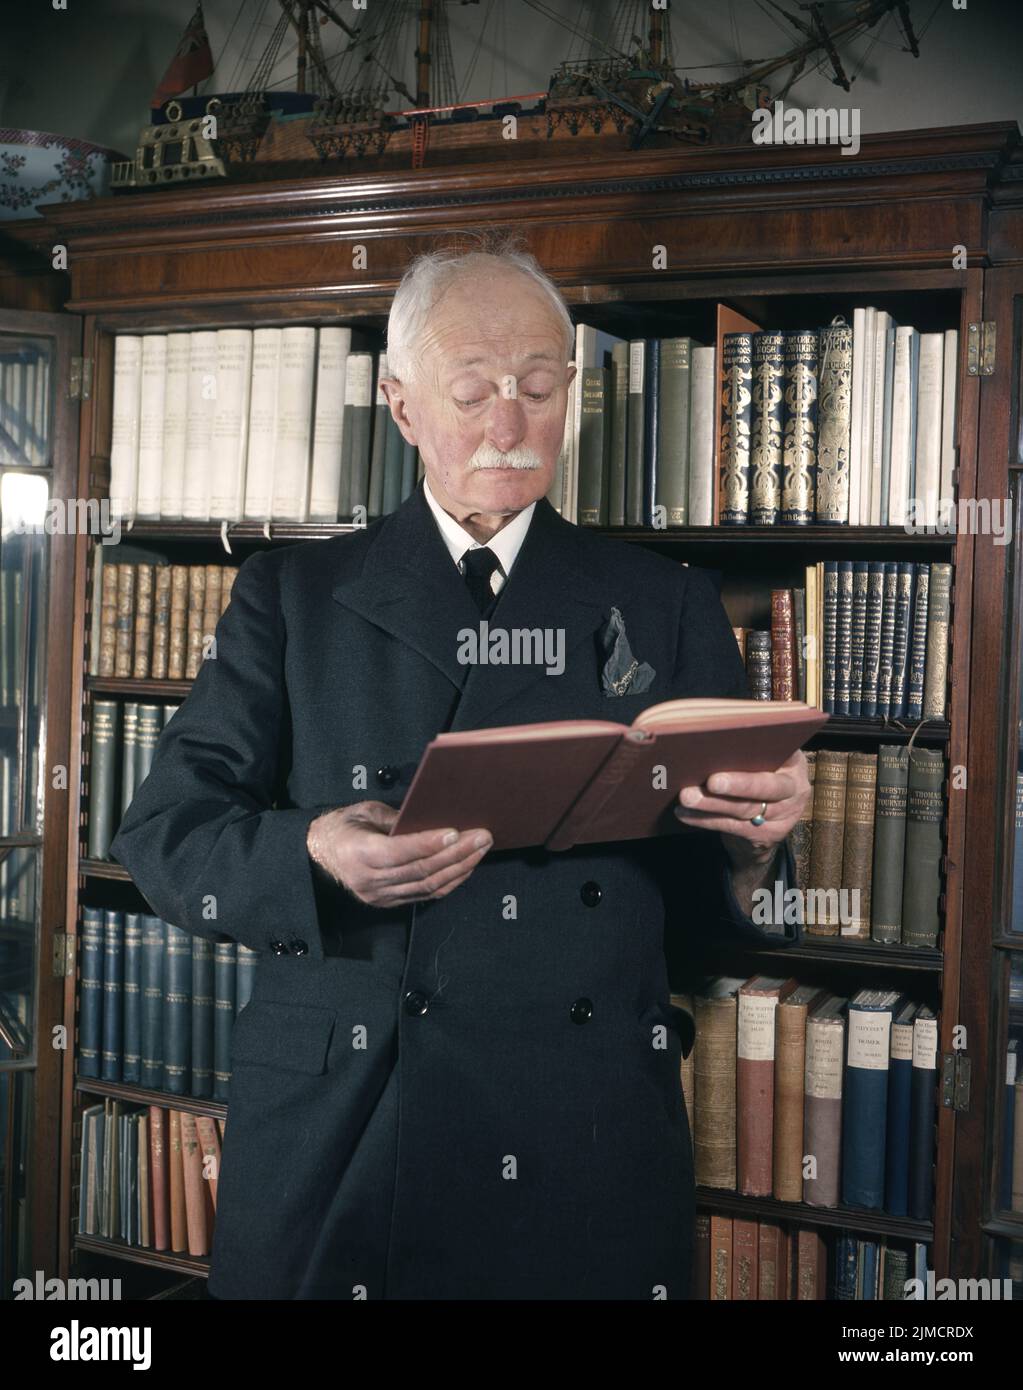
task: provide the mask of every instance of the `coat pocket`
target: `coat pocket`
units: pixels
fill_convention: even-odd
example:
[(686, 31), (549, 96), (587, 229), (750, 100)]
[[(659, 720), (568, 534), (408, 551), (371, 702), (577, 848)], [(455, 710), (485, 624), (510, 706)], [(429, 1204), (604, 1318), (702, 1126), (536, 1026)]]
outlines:
[(336, 1020), (335, 1011), (322, 1008), (254, 999), (249, 1002), (235, 1020), (231, 1043), (232, 1063), (248, 1063), (321, 1075), (326, 1070), (327, 1056)]

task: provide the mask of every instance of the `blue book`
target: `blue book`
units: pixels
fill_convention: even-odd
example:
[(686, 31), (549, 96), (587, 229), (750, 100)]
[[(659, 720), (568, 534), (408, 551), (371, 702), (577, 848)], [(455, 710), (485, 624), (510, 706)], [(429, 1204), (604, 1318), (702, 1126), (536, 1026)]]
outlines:
[(911, 1123), (909, 1177), (909, 1217), (918, 1220), (933, 1220), (935, 1123), (937, 1098), (937, 1058), (938, 1028), (936, 1016), (928, 1007), (922, 1006), (914, 1021), (914, 1042), (911, 1093)]
[(836, 1301), (854, 1301), (857, 1296), (858, 1249), (859, 1241), (855, 1235), (848, 1233), (841, 1233), (836, 1240), (835, 1249), (835, 1268), (834, 1297)]
[(854, 994), (848, 1005), (847, 1049), (843, 1093), (842, 1152), (842, 1201), (848, 1205), (877, 1209), (884, 1208), (886, 1137), (891, 1023), (893, 1017), (904, 1001), (898, 991), (863, 989)]
[(192, 959), (192, 938), (189, 933), (165, 921), (166, 941), (164, 988), (163, 1032), (164, 1040), (164, 1090), (177, 1095), (187, 1095), (190, 1079)]
[(101, 1075), (104, 951), (104, 925), (102, 909), (83, 906), (79, 957), (80, 967), (79, 996), (79, 1026), (77, 1071), (80, 1076), (98, 1079)]
[(217, 942), (214, 948), (214, 1032), (213, 1055), (213, 1100), (227, 1101), (231, 1066), (230, 1055), (230, 1042), (236, 1006), (236, 943), (232, 941)]
[(102, 1027), (102, 1052), (101, 1075), (103, 1080), (120, 1082), (121, 1078), (123, 1027), (124, 920), (121, 911), (104, 910), (103, 1012)]
[(876, 717), (877, 713), (884, 586), (884, 562), (871, 560), (868, 564), (862, 683), (861, 688), (860, 714), (864, 717)]
[(850, 686), (852, 651), (853, 579), (853, 561), (838, 561), (837, 566), (837, 595), (836, 612), (834, 713), (840, 715), (850, 715)]
[(836, 654), (838, 599), (838, 561), (824, 561), (823, 566), (823, 666), (822, 698), (823, 712), (835, 713), (836, 679)]
[(911, 620), (914, 594), (914, 566), (912, 562), (898, 562), (891, 684), (888, 711), (889, 717), (894, 719), (903, 717), (906, 713), (906, 698)]
[(141, 983), (142, 1003), (141, 1059), (140, 1074), (142, 1087), (154, 1090), (162, 1089), (163, 1080), (163, 1032), (165, 931), (162, 919), (152, 914), (142, 914), (142, 966)]
[(859, 1242), (859, 1277), (857, 1293), (859, 1300), (877, 1300), (878, 1266), (878, 1242), (862, 1238)]
[(888, 1097), (885, 1194), (885, 1209), (890, 1215), (906, 1216), (908, 1212), (909, 1157), (910, 1153), (911, 1087), (913, 1065), (913, 1020), (918, 1006), (910, 1001), (894, 1016), (892, 1026)]
[(646, 342), (646, 368), (644, 398), (643, 463), (643, 526), (653, 526), (658, 476), (658, 455), (660, 407), (660, 366), (661, 344), (658, 338), (648, 338)]
[[(868, 595), (868, 561), (855, 561), (852, 566), (852, 599), (848, 712), (850, 716), (859, 717), (862, 712)], [(878, 647), (880, 615), (878, 611)]]
[(191, 943), (192, 958), (191, 1041), (191, 1095), (198, 1098), (211, 1098), (213, 1093), (214, 1044), (214, 944), (206, 938), (193, 937)]
[(122, 1072), (122, 1082), (140, 1085), (141, 1077), (141, 1018), (142, 1006), (141, 983), (142, 931), (141, 914), (125, 912), (124, 919), (123, 1035)]

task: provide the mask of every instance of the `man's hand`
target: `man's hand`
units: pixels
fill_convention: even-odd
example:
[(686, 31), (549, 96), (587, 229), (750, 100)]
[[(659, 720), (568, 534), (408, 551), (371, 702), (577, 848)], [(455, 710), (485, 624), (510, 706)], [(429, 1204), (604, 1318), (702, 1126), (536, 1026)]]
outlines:
[[(800, 817), (811, 792), (805, 756), (799, 749), (774, 773), (725, 772), (714, 774), (701, 786), (683, 788), (675, 814), (685, 824), (719, 832), (730, 861), (737, 896), (747, 911), (751, 893), (761, 885), (775, 859), (779, 846), (787, 837)], [(750, 823), (766, 801), (764, 824), (757, 826)]]
[(325, 813), (310, 824), (306, 844), (312, 860), (357, 900), (371, 906), (383, 908), (445, 897), (468, 878), (494, 841), (488, 831), (480, 829), (460, 833), (453, 829), (421, 832), (390, 837), (388, 833), (399, 812), (382, 802), (369, 801)]

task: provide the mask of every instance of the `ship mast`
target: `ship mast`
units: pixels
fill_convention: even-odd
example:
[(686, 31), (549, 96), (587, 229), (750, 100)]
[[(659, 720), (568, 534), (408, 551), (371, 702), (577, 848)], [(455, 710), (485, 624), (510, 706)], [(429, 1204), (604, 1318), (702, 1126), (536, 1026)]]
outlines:
[(430, 103), (430, 70), (431, 62), (430, 47), (434, 5), (433, 0), (420, 0), (418, 45), (415, 54), (417, 62), (416, 93), (416, 106), (420, 108), (428, 107)]
[(663, 53), (663, 12), (656, 9), (651, 9), (649, 23), (649, 50), (650, 66), (655, 69), (661, 64)]

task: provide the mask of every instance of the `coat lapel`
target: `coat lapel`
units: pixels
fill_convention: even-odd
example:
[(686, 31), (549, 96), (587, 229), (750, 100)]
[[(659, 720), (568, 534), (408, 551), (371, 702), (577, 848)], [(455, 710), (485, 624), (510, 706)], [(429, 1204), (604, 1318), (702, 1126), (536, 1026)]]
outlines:
[[(544, 665), (460, 664), (458, 632), (480, 629), (481, 617), (445, 546), (420, 485), (410, 498), (383, 522), (358, 576), (334, 584), (331, 597), (424, 656), (462, 692), (449, 727), (454, 731), (514, 720), (493, 720), (494, 713), (537, 680), (558, 680), (556, 675), (548, 676)], [(544, 498), (539, 500), (511, 573), (488, 620), (489, 628), (563, 630), (566, 670), (581, 646), (607, 618), (603, 576), (582, 556), (577, 528), (563, 520)]]

